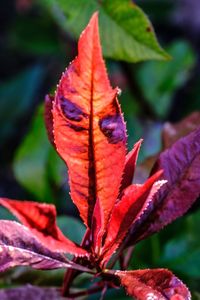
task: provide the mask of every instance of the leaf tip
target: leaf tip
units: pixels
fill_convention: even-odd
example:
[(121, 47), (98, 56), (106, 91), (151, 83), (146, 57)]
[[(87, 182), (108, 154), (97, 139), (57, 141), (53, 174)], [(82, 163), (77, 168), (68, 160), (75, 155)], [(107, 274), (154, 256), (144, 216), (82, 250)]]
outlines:
[(89, 22), (85, 29), (88, 29), (86, 28), (91, 27), (98, 31), (98, 21), (99, 17), (97, 16), (99, 16), (99, 12), (97, 11), (95, 11), (91, 17)]

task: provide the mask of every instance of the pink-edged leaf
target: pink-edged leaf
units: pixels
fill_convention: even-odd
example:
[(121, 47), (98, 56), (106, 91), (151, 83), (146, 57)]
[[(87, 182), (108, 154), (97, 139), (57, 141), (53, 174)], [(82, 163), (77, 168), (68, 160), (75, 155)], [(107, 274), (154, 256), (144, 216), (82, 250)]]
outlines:
[(140, 213), (139, 213), (135, 219), (127, 236), (125, 241), (124, 242), (124, 246), (128, 246), (133, 245), (137, 242), (135, 242), (135, 237), (137, 237), (138, 232), (140, 232), (139, 228), (143, 223), (146, 218), (148, 218), (148, 217), (152, 211), (161, 191), (163, 185), (164, 185), (168, 182), (165, 180), (159, 180), (153, 185), (151, 190), (144, 204), (143, 208)]
[(164, 182), (160, 181), (157, 182), (163, 171), (159, 171), (148, 179), (143, 185), (132, 185), (125, 189), (121, 199), (115, 206), (112, 213), (110, 221), (108, 226), (107, 233), (103, 250), (106, 254), (104, 253), (104, 259), (110, 257), (116, 250), (125, 237), (130, 228), (141, 216), (147, 208), (153, 196)]
[(157, 300), (190, 300), (191, 296), (189, 291), (185, 284), (182, 283), (171, 271), (164, 269), (144, 269), (146, 270), (124, 271), (116, 271), (114, 275), (117, 275), (120, 280), (121, 285), (123, 286), (128, 294), (138, 300), (146, 300), (150, 299)]
[(50, 250), (41, 243), (32, 233), (28, 228), (18, 223), (13, 221), (1, 220), (0, 223), (0, 272), (4, 271), (12, 267), (19, 266), (30, 266), (35, 269), (48, 269), (67, 268), (71, 268), (79, 270), (88, 270), (88, 269), (69, 261), (61, 254)]
[(3, 300), (51, 300), (59, 300), (63, 299), (60, 292), (55, 288), (45, 288), (34, 286), (33, 286), (29, 284), (28, 285), (20, 287), (14, 288), (1, 289), (0, 292), (0, 299)]
[(65, 252), (73, 254), (77, 256), (87, 256), (88, 254), (85, 250), (81, 248), (66, 237), (63, 234), (56, 224), (56, 210), (54, 205), (50, 204), (40, 203), (28, 201), (23, 201), (13, 200), (5, 198), (0, 198), (0, 204), (9, 210), (12, 214), (16, 216), (20, 222), (29, 228), (35, 236), (37, 236), (42, 243), (53, 251), (61, 252)]
[(157, 172), (161, 168), (163, 171), (162, 179), (167, 179), (167, 184), (162, 187), (155, 197), (154, 202), (149, 208), (149, 211), (144, 216), (139, 225), (131, 229), (132, 233), (128, 244), (133, 244), (137, 241), (141, 240), (158, 231), (171, 222), (185, 213), (200, 195), (200, 128), (185, 137), (180, 139), (169, 149), (161, 153), (154, 167), (154, 172)]
[(91, 227), (92, 217), (95, 204), (98, 198), (104, 214), (102, 229), (106, 226), (112, 209), (119, 192), (119, 188), (125, 163), (126, 147), (126, 133), (125, 126), (117, 98), (118, 89), (112, 89), (109, 82), (104, 61), (103, 61), (98, 29), (98, 17), (96, 12), (91, 19), (89, 24), (81, 35), (78, 44), (78, 55), (63, 75), (59, 83), (56, 93), (52, 111), (53, 119), (53, 127), (54, 141), (57, 151), (66, 163), (69, 170), (69, 181), (72, 199), (78, 208), (81, 216), (85, 224)]
[(46, 128), (49, 140), (56, 149), (54, 141), (53, 128), (53, 117), (52, 113), (53, 103), (54, 97), (50, 95), (46, 95), (45, 100), (45, 105), (44, 116)]
[(132, 150), (126, 155), (126, 160), (125, 165), (124, 172), (122, 180), (122, 183), (120, 189), (121, 192), (130, 185), (132, 184), (133, 179), (136, 165), (139, 152), (141, 145), (143, 141), (141, 138), (134, 146)]

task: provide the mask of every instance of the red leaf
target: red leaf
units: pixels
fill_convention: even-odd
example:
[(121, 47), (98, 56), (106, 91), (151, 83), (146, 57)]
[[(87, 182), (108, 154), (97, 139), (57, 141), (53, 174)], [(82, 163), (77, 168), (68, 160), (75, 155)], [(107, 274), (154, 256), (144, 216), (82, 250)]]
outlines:
[(0, 198), (0, 204), (8, 209), (14, 215), (19, 219), (19, 221), (29, 228), (30, 228), (34, 235), (38, 237), (41, 242), (47, 247), (54, 251), (61, 252), (67, 252), (76, 255), (81, 255), (79, 256), (87, 255), (87, 252), (65, 237), (56, 224), (56, 210), (54, 205), (37, 203), (38, 202), (12, 200), (5, 198)]
[(107, 252), (105, 257), (108, 259), (110, 255), (114, 253), (126, 235), (130, 228), (141, 216), (145, 211), (152, 200), (153, 195), (157, 192), (160, 187), (164, 182), (162, 181), (156, 182), (163, 172), (161, 171), (158, 172), (151, 177), (142, 185), (131, 185), (125, 190), (121, 200), (114, 207), (107, 231), (107, 234), (103, 251)]
[(185, 285), (171, 272), (165, 269), (144, 269), (146, 270), (126, 271), (116, 271), (115, 274), (119, 277), (121, 284), (126, 290), (129, 295), (139, 300), (146, 300), (150, 299), (161, 300), (173, 300), (177, 299), (182, 300), (190, 300), (191, 296), (189, 291)]
[(183, 215), (191, 206), (200, 195), (200, 174), (199, 170), (200, 162), (200, 128), (185, 137), (178, 140), (172, 147), (161, 154), (154, 167), (154, 173), (160, 169), (163, 170), (162, 178), (167, 180), (167, 184), (163, 186), (156, 196), (153, 203), (137, 228), (131, 228), (132, 233), (128, 244), (132, 244), (156, 232), (177, 218)]
[(118, 90), (111, 88), (107, 75), (105, 66), (102, 55), (99, 38), (97, 14), (94, 14), (89, 24), (81, 35), (78, 45), (78, 55), (63, 75), (58, 86), (52, 110), (53, 117), (54, 139), (57, 151), (66, 163), (69, 170), (69, 181), (72, 199), (77, 206), (86, 225), (91, 226), (93, 211), (97, 197), (104, 214), (104, 223), (101, 227), (105, 228), (111, 211), (118, 194), (123, 170), (125, 162), (126, 145), (126, 139), (125, 126), (117, 98), (116, 98)]
[(126, 159), (125, 165), (124, 172), (122, 180), (122, 182), (120, 190), (121, 192), (127, 187), (132, 184), (133, 179), (136, 165), (139, 152), (141, 145), (143, 140), (141, 138), (134, 146), (132, 150), (127, 154)]
[(41, 243), (32, 233), (28, 228), (16, 222), (12, 221), (0, 220), (0, 252), (1, 256), (0, 263), (0, 272), (4, 271), (12, 267), (19, 266), (30, 266), (35, 269), (49, 269), (68, 268), (72, 268), (76, 270), (87, 271), (91, 271), (86, 268), (68, 260), (64, 255), (56, 252), (52, 251)]

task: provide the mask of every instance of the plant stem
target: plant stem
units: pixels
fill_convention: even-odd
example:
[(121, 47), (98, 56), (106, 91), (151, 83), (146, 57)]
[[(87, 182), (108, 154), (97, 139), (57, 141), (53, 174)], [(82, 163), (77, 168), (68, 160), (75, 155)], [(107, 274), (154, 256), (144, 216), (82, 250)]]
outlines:
[[(72, 269), (68, 269), (65, 274), (63, 284), (62, 291), (62, 295), (64, 296), (68, 296), (69, 294), (69, 290), (70, 286), (75, 278), (77, 276), (81, 273), (80, 272)], [(81, 245), (84, 249), (86, 245), (88, 240), (89, 240), (89, 236), (90, 232), (87, 230), (83, 238)], [(76, 263), (83, 259), (84, 258), (75, 257), (73, 260), (74, 263)]]

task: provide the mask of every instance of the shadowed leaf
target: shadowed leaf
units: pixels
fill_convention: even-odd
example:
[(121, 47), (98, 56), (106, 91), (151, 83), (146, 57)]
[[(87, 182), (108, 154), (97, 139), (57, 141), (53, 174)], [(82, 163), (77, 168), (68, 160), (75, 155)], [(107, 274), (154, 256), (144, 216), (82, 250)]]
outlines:
[(163, 169), (162, 179), (167, 180), (167, 184), (163, 186), (157, 194), (152, 204), (149, 208), (147, 212), (142, 218), (139, 224), (135, 224), (131, 230), (131, 237), (128, 244), (133, 244), (137, 241), (141, 240), (158, 231), (171, 222), (182, 215), (187, 211), (200, 195), (200, 175), (199, 171), (200, 159), (200, 128), (185, 137), (180, 139), (169, 149), (161, 153), (155, 165), (153, 172)]
[(68, 268), (72, 268), (80, 270), (84, 270), (85, 268), (68, 261), (64, 256), (58, 253), (52, 251), (47, 248), (42, 244), (34, 236), (28, 228), (14, 221), (10, 221), (0, 220), (0, 251), (1, 255), (0, 262), (0, 272), (4, 271), (12, 267), (19, 266), (30, 266), (36, 269), (47, 269)]
[[(24, 300), (28, 300), (26, 299), (33, 300), (59, 300), (63, 299), (61, 296), (60, 292), (55, 288), (43, 288), (30, 285), (26, 285), (26, 286), (16, 288), (4, 289), (0, 290), (0, 299), (3, 300), (18, 300), (16, 299)], [(37, 299), (36, 297), (37, 294)]]
[(171, 272), (165, 269), (144, 269), (146, 270), (126, 271), (116, 271), (115, 274), (119, 277), (121, 285), (124, 287), (129, 295), (132, 296), (138, 300), (145, 300), (149, 299), (162, 300), (190, 300), (191, 296), (189, 291), (185, 285)]

